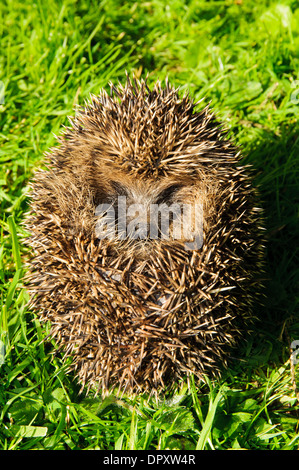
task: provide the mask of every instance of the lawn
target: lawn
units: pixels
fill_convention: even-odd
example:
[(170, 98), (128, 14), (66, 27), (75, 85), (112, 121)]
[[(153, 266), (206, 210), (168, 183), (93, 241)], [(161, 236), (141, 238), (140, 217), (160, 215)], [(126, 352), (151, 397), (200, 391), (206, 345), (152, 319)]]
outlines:
[[(298, 226), (299, 178), (299, 8), (296, 0), (267, 1), (241, 0), (212, 1), (200, 0), (149, 1), (145, 2), (106, 0), (99, 2), (85, 0), (17, 1), (1, 1), (0, 104), (0, 200), (1, 214), (0, 283), (1, 295), (0, 330), (0, 449), (24, 450), (29, 449), (189, 449), (245, 449), (290, 450), (299, 448), (299, 356), (290, 348), (299, 344), (298, 294), (299, 290)], [(112, 394), (103, 400), (98, 396), (79, 394), (79, 387), (53, 343), (40, 341), (48, 334), (27, 306), (28, 294), (23, 286), (24, 261), (29, 254), (23, 243), (24, 231), (22, 224), (28, 205), (28, 186), (34, 170), (41, 165), (43, 153), (55, 144), (55, 138), (77, 104), (83, 104), (91, 92), (97, 94), (103, 87), (109, 90), (108, 81), (125, 83), (125, 71), (137, 77), (148, 77), (149, 87), (158, 79), (163, 82), (168, 75), (170, 83), (190, 93), (196, 100), (203, 98), (203, 105), (209, 102), (242, 150), (244, 162), (252, 164), (264, 207), (267, 238), (267, 269), (264, 304), (256, 307), (257, 322), (252, 335), (246, 336), (219, 380), (197, 384), (193, 381), (180, 383), (158, 400), (143, 395), (118, 397)]]

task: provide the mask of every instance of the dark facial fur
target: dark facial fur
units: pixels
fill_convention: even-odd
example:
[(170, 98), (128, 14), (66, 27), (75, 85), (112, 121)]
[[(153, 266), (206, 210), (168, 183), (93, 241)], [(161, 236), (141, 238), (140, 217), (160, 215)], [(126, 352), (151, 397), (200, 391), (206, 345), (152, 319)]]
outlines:
[[(110, 98), (104, 91), (79, 110), (70, 125), (58, 139), (60, 145), (47, 154), (48, 170), (37, 172), (32, 182), (31, 209), (26, 226), (32, 234), (27, 243), (33, 248), (29, 276), (29, 288), (32, 294), (32, 306), (44, 321), (50, 320), (52, 335), (67, 354), (73, 356), (73, 367), (82, 384), (106, 390), (115, 385), (129, 392), (158, 390), (167, 383), (189, 375), (216, 374), (217, 364), (225, 364), (230, 347), (234, 345), (252, 318), (252, 307), (260, 282), (263, 250), (260, 211), (255, 205), (256, 197), (246, 170), (240, 163), (238, 152), (207, 106), (199, 112), (187, 95), (180, 99), (177, 91), (168, 85), (163, 89), (159, 83), (150, 91), (144, 81), (131, 83), (129, 79), (125, 87), (110, 87), (113, 93)], [(120, 225), (117, 202), (119, 196), (125, 196), (127, 205), (140, 203), (149, 208), (151, 204), (200, 204), (202, 208), (202, 245), (195, 249), (185, 249), (194, 232), (195, 221), (191, 218), (181, 239), (174, 238), (174, 215), (170, 222), (169, 238), (165, 238), (159, 219), (156, 239), (149, 237), (148, 211), (139, 218), (144, 227), (144, 238), (134, 238), (131, 234), (100, 239), (96, 235), (96, 208), (106, 203), (115, 209), (116, 223)]]

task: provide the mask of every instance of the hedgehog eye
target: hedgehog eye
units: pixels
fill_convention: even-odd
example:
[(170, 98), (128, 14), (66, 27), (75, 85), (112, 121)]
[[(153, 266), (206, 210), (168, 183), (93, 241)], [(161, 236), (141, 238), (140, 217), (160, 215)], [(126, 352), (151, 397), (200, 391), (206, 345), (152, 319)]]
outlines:
[(156, 200), (156, 203), (159, 204), (169, 201), (176, 192), (177, 191), (184, 186), (181, 184), (172, 184), (163, 190), (159, 195)]
[(115, 191), (116, 191), (118, 195), (125, 196), (127, 195), (127, 189), (120, 183), (116, 181), (110, 181), (110, 184)]

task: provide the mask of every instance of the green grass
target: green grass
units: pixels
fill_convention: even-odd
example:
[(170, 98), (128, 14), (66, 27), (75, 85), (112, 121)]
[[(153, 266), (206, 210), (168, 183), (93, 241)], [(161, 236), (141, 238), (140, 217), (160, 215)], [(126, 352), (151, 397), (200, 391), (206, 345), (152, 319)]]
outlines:
[[(0, 79), (6, 91), (0, 105), (0, 197), (1, 217), (0, 280), (1, 298), (0, 329), (0, 449), (299, 449), (298, 408), (299, 366), (290, 364), (290, 343), (299, 339), (298, 295), (299, 282), (298, 253), (299, 134), (298, 129), (299, 93), (299, 9), (296, 0), (242, 1), (151, 0), (144, 2), (109, 0), (98, 2), (91, 1), (57, 0), (32, 2), (2, 1), (0, 5), (1, 22)], [(22, 286), (23, 261), (28, 254), (22, 242), (24, 232), (21, 225), (27, 206), (28, 183), (35, 168), (41, 164), (43, 152), (55, 144), (55, 137), (75, 105), (107, 85), (109, 80), (125, 82), (125, 70), (140, 77), (149, 73), (149, 84), (168, 76), (171, 83), (212, 105), (243, 150), (244, 160), (254, 166), (265, 211), (267, 234), (267, 277), (264, 306), (257, 308), (256, 314), (260, 319), (253, 334), (236, 351), (229, 368), (218, 382), (199, 385), (180, 383), (174, 392), (167, 391), (162, 402), (143, 396), (102, 399), (78, 394), (79, 388), (60, 356), (55, 354), (55, 343), (40, 343), (47, 333), (41, 328), (38, 318), (25, 306), (29, 296)]]

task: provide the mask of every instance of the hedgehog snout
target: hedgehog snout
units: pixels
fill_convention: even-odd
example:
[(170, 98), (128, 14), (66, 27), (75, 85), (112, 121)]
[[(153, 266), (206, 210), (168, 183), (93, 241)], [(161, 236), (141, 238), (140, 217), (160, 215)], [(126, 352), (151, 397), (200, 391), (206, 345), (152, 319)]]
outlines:
[[(96, 227), (96, 234), (98, 238), (143, 240), (148, 242), (150, 240), (163, 240), (191, 242), (189, 249), (199, 248), (202, 240), (202, 224), (203, 220), (202, 209), (195, 194), (190, 197), (194, 188), (188, 188), (181, 182), (171, 182), (158, 185), (151, 181), (146, 183), (135, 182), (130, 185), (117, 181), (111, 181), (112, 194), (110, 194), (108, 199), (97, 206), (96, 213), (98, 220)], [(196, 246), (191, 244), (196, 242)]]

